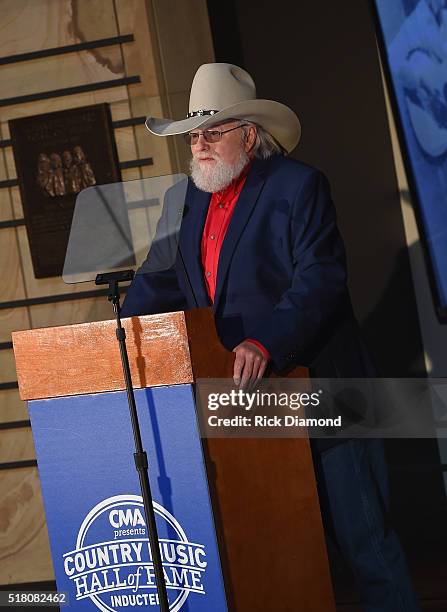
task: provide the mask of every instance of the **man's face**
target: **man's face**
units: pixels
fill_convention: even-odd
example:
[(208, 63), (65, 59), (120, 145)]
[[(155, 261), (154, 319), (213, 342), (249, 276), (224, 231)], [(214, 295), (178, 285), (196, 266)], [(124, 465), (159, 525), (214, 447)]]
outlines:
[[(191, 146), (192, 156), (199, 160), (202, 167), (215, 165), (218, 159), (228, 165), (234, 165), (240, 156), (242, 151), (248, 151), (244, 137), (244, 132), (242, 127), (233, 130), (229, 132), (225, 131), (237, 127), (238, 123), (233, 121), (206, 128), (212, 130), (216, 130), (227, 133), (222, 134), (220, 141), (213, 143), (208, 143), (202, 135), (196, 144)], [(191, 131), (196, 132), (200, 133), (200, 129)]]
[(191, 166), (191, 177), (198, 188), (207, 192), (215, 192), (220, 191), (229, 185), (239, 175), (250, 160), (250, 152), (256, 137), (256, 127), (242, 127), (236, 121), (231, 121), (207, 128), (209, 129), (223, 132), (220, 140), (216, 142), (207, 142), (199, 129), (191, 132), (200, 134), (198, 141), (191, 148), (192, 155)]

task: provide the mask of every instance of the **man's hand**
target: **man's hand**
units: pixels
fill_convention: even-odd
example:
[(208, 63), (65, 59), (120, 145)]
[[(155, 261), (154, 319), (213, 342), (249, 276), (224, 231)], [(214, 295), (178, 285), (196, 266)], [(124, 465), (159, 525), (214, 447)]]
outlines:
[(236, 355), (234, 365), (233, 375), (234, 383), (244, 389), (250, 387), (259, 379), (263, 376), (269, 360), (264, 357), (260, 349), (254, 344), (248, 341), (243, 341), (232, 350)]

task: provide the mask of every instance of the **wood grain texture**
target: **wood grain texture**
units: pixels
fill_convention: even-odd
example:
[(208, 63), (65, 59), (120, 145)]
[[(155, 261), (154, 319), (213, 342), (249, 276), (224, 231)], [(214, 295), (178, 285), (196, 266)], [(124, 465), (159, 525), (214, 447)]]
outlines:
[[(154, 19), (160, 41), (160, 58), (167, 85), (168, 93), (173, 92), (189, 91), (194, 74), (200, 64), (214, 61), (214, 53), (212, 37), (209, 22), (206, 0), (189, 0), (188, 4), (180, 0), (173, 0), (168, 3), (161, 0), (152, 0)], [(177, 18), (171, 18), (174, 10)]]
[[(80, 42), (115, 36), (119, 34), (117, 26), (115, 11), (115, 0), (78, 0), (75, 3), (71, 2), (71, 25), (73, 34)], [(92, 50), (91, 53), (99, 58), (101, 49), (97, 50)]]
[(15, 179), (17, 176), (15, 163), (12, 146), (3, 149), (4, 155), (4, 159), (6, 168), (6, 172), (5, 174), (6, 178), (11, 179)]
[(20, 267), (20, 260), (17, 247), (16, 228), (4, 228), (0, 230), (0, 251), (1, 255), (0, 278), (0, 301), (6, 301), (24, 298), (25, 294)]
[[(1, 56), (78, 43), (117, 35), (116, 23), (113, 6), (113, 0), (93, 0), (74, 3), (69, 0), (31, 2), (22, 0), (15, 2), (3, 2), (1, 9), (2, 19), (0, 29), (0, 40), (5, 41), (0, 47)], [(124, 76), (121, 51), (118, 45), (72, 53), (63, 56), (38, 59), (4, 66), (5, 78), (0, 81), (0, 97), (5, 98), (80, 84), (111, 80)], [(49, 110), (62, 109), (59, 100), (49, 100), (42, 106), (38, 102), (22, 106), (18, 116), (28, 116), (34, 114), (40, 114), (46, 105)], [(0, 111), (1, 120), (11, 119), (15, 114), (10, 107), (2, 107)]]
[(22, 427), (24, 428), (0, 430), (0, 463), (3, 463), (35, 459), (35, 452), (31, 429), (30, 427)]
[[(66, 284), (61, 276), (36, 279), (34, 273), (26, 228), (22, 226), (15, 229), (7, 230), (0, 230), (0, 240), (3, 232), (14, 232), (19, 246), (21, 267), (23, 272), (23, 282), (25, 287), (26, 297), (33, 298), (64, 294), (72, 293), (74, 294), (98, 289), (94, 284), (94, 282)], [(47, 325), (54, 320), (50, 317), (40, 325)], [(64, 323), (71, 323), (70, 319), (65, 319)], [(33, 327), (39, 326), (33, 320)], [(125, 172), (135, 172), (133, 169)], [(58, 307), (63, 307), (61, 303)], [(55, 320), (53, 324), (57, 324)], [(82, 321), (87, 321), (87, 318)]]
[(15, 421), (29, 420), (29, 417), (27, 403), (20, 399), (18, 389), (8, 389), (0, 391), (0, 423), (5, 423)]
[[(105, 296), (96, 298), (80, 299), (75, 299), (59, 303), (35, 305), (29, 308), (30, 313), (31, 327), (36, 328), (48, 326), (49, 321), (55, 326), (83, 323), (89, 321), (98, 321), (107, 320), (113, 318), (113, 313), (110, 305)], [(89, 283), (84, 289), (92, 288)]]
[(11, 202), (12, 208), (12, 214), (8, 219), (23, 219), (24, 217), (23, 207), (22, 205), (19, 187), (15, 186), (7, 189), (10, 195)]
[[(125, 389), (114, 321), (102, 321), (94, 323), (69, 326), (38, 329), (13, 333), (13, 339), (20, 393), (20, 397), (25, 400)], [(190, 364), (187, 335), (184, 314), (180, 312), (161, 315), (124, 319), (123, 324), (126, 330), (129, 358), (133, 383), (135, 388), (193, 382)]]
[[(13, 214), (12, 211), (12, 202), (11, 195), (9, 189), (3, 188), (0, 191), (0, 221), (8, 220), (12, 219)], [(0, 182), (8, 179), (6, 156), (6, 151), (4, 148), (0, 150)], [(3, 131), (0, 125), (0, 138), (4, 140)]]
[[(0, 55), (4, 56), (67, 45), (94, 39), (116, 36), (116, 23), (113, 17), (113, 0), (79, 0), (75, 3), (70, 0), (41, 0), (37, 2), (33, 0), (3, 0), (0, 4)], [(81, 10), (77, 7), (73, 4), (80, 5)]]
[(115, 130), (114, 134), (115, 134), (116, 145), (117, 145), (118, 156), (121, 162), (125, 161), (138, 159), (138, 152), (136, 146), (134, 132), (134, 127), (127, 127)]
[(28, 310), (27, 308), (17, 308), (13, 309), (0, 309), (0, 342), (11, 342), (11, 332), (14, 330), (30, 329), (31, 325)]
[[(107, 102), (111, 104), (124, 102), (128, 100), (128, 92), (126, 86), (118, 86), (108, 89), (79, 93), (75, 95), (68, 95), (52, 99), (38, 100), (13, 106), (0, 107), (0, 120), (3, 126), (10, 119), (25, 117), (47, 113), (54, 111), (70, 109)], [(52, 90), (57, 86), (53, 83)], [(129, 86), (130, 90), (133, 87)]]
[(30, 60), (25, 62), (8, 64), (2, 67), (2, 78), (0, 82), (0, 99), (11, 97), (11, 85), (13, 86), (14, 96), (19, 96), (32, 94), (97, 82), (107, 81), (124, 77), (120, 45), (116, 45), (95, 50), (100, 57), (95, 56), (89, 51), (83, 51), (67, 54), (62, 57), (58, 56)]
[[(299, 609), (308, 612), (329, 612), (335, 609), (321, 517), (309, 443), (307, 439), (261, 439), (208, 439), (203, 441), (207, 468), (226, 586), (230, 599), (230, 609), (235, 611), (260, 610), (267, 612), (295, 612)], [(210, 308), (185, 312), (194, 378), (232, 378), (234, 355), (222, 347), (216, 334)], [(308, 369), (297, 366), (287, 378), (308, 377)], [(269, 577), (259, 581), (259, 576)]]
[[(159, 50), (160, 40), (154, 22), (151, 7), (151, 3), (144, 0), (115, 0), (116, 12), (120, 32), (133, 32), (136, 44), (122, 46), (125, 70), (127, 74), (140, 74), (141, 83), (129, 88), (129, 102), (132, 116), (150, 116), (161, 117), (166, 116), (161, 100), (165, 98), (165, 79), (159, 59)], [(139, 158), (152, 157), (154, 161), (154, 165), (143, 169), (143, 176), (157, 176), (171, 173), (176, 170), (170, 153), (173, 149), (172, 139), (153, 136), (144, 128), (133, 128)], [(172, 12), (176, 12), (176, 2), (171, 5)]]
[[(306, 439), (213, 439), (204, 442), (207, 469), (226, 584), (232, 610), (296, 611), (295, 593), (299, 592), (305, 612), (329, 612), (334, 609), (330, 578), (309, 443)], [(113, 334), (114, 322), (34, 330), (13, 334), (22, 397), (31, 398), (100, 391), (122, 388), (117, 346)], [(180, 313), (125, 319), (135, 387), (190, 382), (197, 378), (231, 377), (234, 355), (221, 346), (216, 333), (211, 308)], [(297, 368), (292, 375), (301, 377), (308, 372), (303, 368)], [(259, 581), (259, 574), (270, 577), (265, 581)]]
[[(133, 31), (119, 32), (113, 0), (3, 0), (0, 4), (0, 55), (5, 56), (114, 36)], [(0, 472), (0, 584), (7, 584), (54, 579), (37, 472), (21, 469)], [(3, 79), (0, 83), (0, 96), (8, 98), (15, 96), (85, 83), (94, 83), (138, 74), (124, 70), (123, 57), (118, 45), (104, 48), (73, 53), (58, 57), (34, 60), (4, 67)], [(59, 278), (34, 280), (25, 228), (0, 231), (0, 301), (83, 291), (94, 286), (67, 287)], [(52, 325), (63, 325), (110, 318), (112, 314), (106, 298), (95, 298), (0, 311), (0, 342), (10, 341), (10, 331)], [(141, 97), (137, 110), (143, 109), (149, 92), (143, 87), (133, 93), (133, 86), (121, 87), (0, 108), (0, 132), (2, 140), (10, 138), (8, 120), (105, 102), (110, 103), (112, 118), (115, 122), (132, 117), (128, 94)], [(34, 454), (28, 430), (11, 430), (0, 439), (3, 457), (32, 458)], [(0, 391), (0, 422), (26, 419), (28, 415), (26, 404), (19, 398), (17, 390)], [(0, 221), (24, 217), (18, 188), (0, 189)], [(157, 148), (139, 153), (133, 140), (133, 128), (127, 128), (117, 136), (121, 159), (153, 156)], [(0, 149), (0, 181), (16, 177), (12, 148)], [(139, 53), (144, 66), (149, 65), (151, 50), (141, 35), (140, 40), (126, 44), (124, 48), (141, 46)], [(170, 173), (169, 160), (165, 154), (157, 157), (163, 161), (159, 167), (151, 168), (156, 175)], [(4, 377), (12, 373), (9, 352), (5, 352), (0, 365)], [(142, 171), (137, 169), (123, 172), (123, 180), (138, 178)], [(140, 14), (145, 11), (144, 2), (140, 2)], [(168, 147), (160, 138), (160, 149)], [(137, 17), (134, 25), (142, 22)]]
[(122, 176), (123, 182), (138, 180), (141, 178), (141, 169), (139, 168), (131, 168), (122, 171)]
[(118, 121), (130, 118), (132, 116), (131, 113), (128, 97), (124, 99), (118, 100), (111, 102), (109, 102), (112, 119), (112, 121)]
[[(150, 4), (142, 0), (114, 0), (118, 31), (122, 34), (132, 32), (136, 43), (122, 46), (125, 70), (127, 74), (139, 74), (141, 78), (141, 84), (134, 89), (135, 97), (139, 98), (156, 96), (160, 95), (160, 90), (163, 86), (162, 74), (158, 71), (157, 60), (158, 33), (151, 30), (150, 11)], [(175, 7), (171, 1), (171, 10), (175, 11)]]
[[(6, 55), (128, 33), (135, 34), (135, 43), (123, 45), (123, 66), (114, 48), (84, 52), (48, 61), (26, 62), (17, 72), (8, 68), (11, 78), (3, 92), (5, 98), (29, 91), (59, 88), (70, 82), (91, 82), (140, 73), (142, 84), (0, 108), (0, 126), (3, 138), (9, 138), (8, 119), (109, 101), (113, 120), (145, 115), (182, 117), (186, 108), (191, 80), (199, 64), (214, 60), (205, 0), (114, 0), (38, 0), (3, 0), (0, 4), (0, 55)], [(306, 440), (209, 440), (206, 446), (207, 464), (225, 572), (232, 610), (286, 611), (298, 609), (290, 600), (297, 594), (307, 612), (332, 610), (328, 588), (328, 574), (310, 455)], [(98, 323), (95, 336), (88, 325), (33, 330), (13, 335), (19, 340), (18, 367), (26, 384), (24, 397), (41, 397), (124, 388), (113, 322)], [(126, 320), (130, 347), (136, 341), (130, 356), (135, 387), (191, 381), (193, 377), (230, 376), (234, 357), (219, 344), (209, 313), (199, 311)], [(0, 584), (52, 580), (53, 574), (37, 471), (22, 469), (0, 473)], [(32, 306), (30, 316), (26, 308), (0, 312), (0, 342), (9, 340), (9, 330), (72, 323), (112, 316), (105, 298)], [(142, 126), (118, 134), (121, 156), (154, 157), (154, 166), (123, 172), (124, 179), (165, 174), (185, 167), (189, 151), (181, 142), (150, 136)], [(0, 269), (0, 282), (8, 281), (8, 299), (72, 292), (57, 279), (34, 280), (24, 228), (17, 229), (20, 251), (10, 238), (0, 245), (2, 264), (8, 256), (8, 267)], [(0, 441), (3, 457), (32, 458), (33, 450), (29, 429), (8, 431)], [(5, 421), (24, 407), (15, 391), (0, 394)], [(23, 217), (18, 189), (9, 190), (14, 216)], [(10, 151), (5, 151), (3, 171), (6, 179), (16, 175)], [(23, 262), (24, 282), (15, 262)], [(5, 197), (0, 214), (9, 214)], [(78, 353), (68, 350), (76, 338)], [(145, 319), (151, 319), (151, 332), (147, 332)], [(258, 580), (260, 575), (269, 576), (269, 580)], [(273, 594), (279, 593), (279, 608)], [(33, 64), (40, 81), (32, 73)]]
[[(0, 149), (0, 181), (6, 180), (8, 177), (7, 178), (6, 168), (5, 153), (5, 149), (3, 148), (4, 149)], [(0, 136), (3, 140), (4, 137), (0, 129)]]
[[(137, 151), (140, 158), (152, 157), (154, 162), (152, 166), (144, 167), (144, 176), (158, 176), (177, 172), (177, 168), (174, 164), (174, 160), (170, 157), (170, 151), (173, 145), (172, 139), (158, 137), (150, 134), (144, 126), (134, 128)], [(164, 115), (160, 97), (134, 97), (131, 88), (130, 92), (133, 116), (146, 116), (163, 117)]]
[[(191, 155), (191, 150), (189, 146), (182, 137), (175, 137), (175, 148), (179, 172), (189, 173), (189, 167)], [(179, 93), (175, 92), (170, 95), (170, 106), (172, 110), (172, 117), (183, 117), (189, 106), (189, 91)]]
[(12, 350), (0, 350), (0, 383), (2, 383), (16, 380), (16, 376), (15, 363), (13, 354)]
[(231, 598), (230, 609), (237, 611), (254, 610), (290, 612), (329, 612), (334, 609), (332, 589), (312, 462), (308, 441), (301, 439), (207, 439), (206, 444), (208, 471), (216, 523), (220, 536), (221, 554), (225, 570), (227, 588)]
[[(4, 228), (0, 230), (0, 254), (1, 258), (0, 275), (0, 302), (6, 302), (26, 298), (26, 293), (23, 280), (21, 263), (17, 245), (18, 240), (16, 228)], [(19, 309), (0, 309), (0, 342), (7, 342), (11, 340), (11, 331), (14, 329), (25, 329), (30, 327), (30, 322), (28, 310), (24, 307)], [(8, 367), (8, 373), (0, 373), (0, 378), (1, 376), (6, 383), (5, 376), (11, 374), (11, 369)], [(15, 380), (14, 376), (8, 380)]]
[(23, 468), (0, 472), (0, 584), (5, 585), (26, 582), (35, 582), (54, 579), (54, 572), (51, 558), (43, 505), (38, 476), (36, 468)]
[[(184, 118), (187, 112), (191, 83), (197, 68), (202, 64), (214, 61), (214, 53), (206, 0), (191, 0), (186, 3), (181, 0), (173, 0), (167, 3), (162, 0), (152, 0), (150, 16), (153, 30), (157, 33), (158, 41), (158, 73), (163, 75), (163, 88), (160, 92), (164, 114), (155, 116), (171, 117), (177, 119)], [(185, 147), (181, 138), (172, 138), (168, 140), (171, 148), (171, 158), (177, 171), (184, 171), (188, 166), (190, 152)], [(183, 100), (185, 104), (178, 104), (179, 100)], [(171, 17), (174, 12), (177, 18)]]
[[(12, 206), (12, 200), (11, 195), (9, 189), (3, 188), (0, 191), (0, 221), (7, 221), (13, 219)], [(0, 178), (0, 180), (8, 180), (5, 178)]]
[[(78, 292), (92, 289), (95, 287), (90, 283), (88, 287), (83, 284), (66, 284), (61, 277), (54, 277), (35, 279), (26, 227), (22, 226), (16, 229), (24, 280), (24, 284), (26, 288), (26, 295), (30, 298)], [(3, 229), (0, 233), (0, 239), (2, 233)]]

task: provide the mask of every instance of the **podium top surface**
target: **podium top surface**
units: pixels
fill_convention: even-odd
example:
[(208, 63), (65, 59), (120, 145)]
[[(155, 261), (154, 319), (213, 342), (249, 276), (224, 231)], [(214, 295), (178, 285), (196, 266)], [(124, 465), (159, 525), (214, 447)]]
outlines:
[[(115, 320), (13, 332), (13, 341), (20, 395), (23, 400), (28, 400), (126, 389), (121, 366), (119, 345), (115, 334), (116, 324)], [(126, 331), (126, 341), (134, 388), (190, 383), (194, 382), (186, 319), (184, 311), (123, 319), (123, 326)], [(210, 320), (211, 313), (201, 311), (204, 317)]]

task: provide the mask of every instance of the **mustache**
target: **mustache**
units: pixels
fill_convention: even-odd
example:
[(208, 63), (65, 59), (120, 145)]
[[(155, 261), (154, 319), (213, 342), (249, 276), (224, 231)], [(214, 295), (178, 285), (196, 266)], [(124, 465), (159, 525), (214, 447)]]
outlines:
[(193, 157), (194, 160), (198, 160), (209, 159), (217, 160), (220, 159), (220, 156), (214, 153), (213, 154), (204, 152), (202, 153), (196, 153)]

